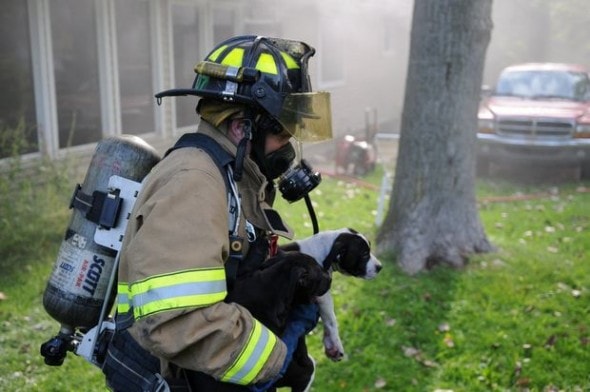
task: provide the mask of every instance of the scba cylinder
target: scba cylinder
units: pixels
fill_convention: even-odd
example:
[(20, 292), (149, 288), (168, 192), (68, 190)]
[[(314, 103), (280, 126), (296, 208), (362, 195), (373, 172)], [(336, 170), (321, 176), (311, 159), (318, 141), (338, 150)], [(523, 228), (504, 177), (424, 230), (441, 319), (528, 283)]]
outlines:
[(86, 210), (73, 207), (73, 212), (43, 296), (43, 304), (47, 312), (56, 320), (62, 324), (62, 329), (88, 328), (97, 324), (103, 304), (107, 295), (108, 284), (114, 267), (116, 251), (94, 243), (94, 234), (99, 223), (90, 220), (89, 215), (100, 215), (92, 201), (109, 192), (108, 185), (110, 177), (116, 175), (139, 183), (160, 159), (156, 150), (139, 137), (127, 135), (102, 140), (98, 143), (82, 185), (77, 188), (73, 201), (78, 194), (89, 205)]

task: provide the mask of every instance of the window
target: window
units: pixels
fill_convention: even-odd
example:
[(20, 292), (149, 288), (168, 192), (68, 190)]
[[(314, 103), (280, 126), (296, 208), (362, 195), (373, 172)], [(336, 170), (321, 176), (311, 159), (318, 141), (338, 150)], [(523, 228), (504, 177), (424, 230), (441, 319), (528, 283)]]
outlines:
[(93, 0), (53, 0), (48, 3), (50, 8), (53, 49), (54, 73), (57, 108), (59, 143), (60, 148), (85, 144), (100, 140), (102, 135), (101, 114), (99, 86), (99, 72), (97, 44), (96, 12)]
[[(175, 74), (175, 86), (182, 88), (186, 88), (191, 87), (195, 77), (193, 70), (196, 63), (200, 60), (201, 52), (199, 42), (199, 26), (198, 9), (196, 6), (180, 4), (173, 4), (172, 9), (173, 37), (174, 70)], [(191, 99), (190, 96), (176, 99), (176, 124), (178, 128), (186, 127), (196, 124), (197, 120), (195, 109), (197, 98)]]
[(122, 132), (128, 134), (141, 134), (155, 131), (154, 102), (154, 91), (151, 40), (150, 15), (149, 2), (144, 0), (116, 1), (116, 28), (121, 116)]
[[(27, 2), (20, 0), (4, 0), (0, 17), (0, 78), (0, 86), (2, 86), (2, 93), (0, 97), (0, 159), (13, 155), (38, 151), (37, 125), (31, 58)], [(20, 144), (18, 150), (13, 148)]]

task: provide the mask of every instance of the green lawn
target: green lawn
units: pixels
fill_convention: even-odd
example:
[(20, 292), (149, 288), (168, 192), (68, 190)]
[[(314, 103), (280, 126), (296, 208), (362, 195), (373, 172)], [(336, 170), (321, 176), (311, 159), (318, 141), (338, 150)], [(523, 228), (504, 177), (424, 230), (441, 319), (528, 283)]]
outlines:
[[(347, 359), (336, 364), (323, 357), (321, 341), (321, 324), (307, 342), (318, 364), (314, 391), (558, 391), (590, 391), (590, 264), (590, 194), (578, 184), (557, 186), (525, 187), (489, 180), (478, 183), (481, 217), (490, 240), (499, 248), (496, 253), (474, 257), (466, 269), (459, 271), (440, 268), (414, 277), (404, 276), (390, 259), (383, 256), (384, 270), (375, 281), (362, 281), (338, 275), (334, 277), (333, 291)], [(14, 189), (8, 177), (0, 179), (0, 351), (0, 391), (106, 391), (101, 373), (82, 359), (70, 354), (62, 367), (47, 367), (39, 353), (39, 345), (57, 333), (59, 325), (42, 310), (41, 297), (69, 217), (67, 206), (74, 183), (59, 175), (38, 188), (24, 184)], [(352, 227), (374, 238), (379, 175), (375, 173), (367, 186), (353, 185), (343, 180), (326, 178), (312, 196), (322, 229)], [(301, 237), (310, 235), (312, 230), (304, 203), (288, 204), (280, 201), (278, 207)], [(491, 196), (515, 196), (510, 200), (498, 201)], [(536, 195), (527, 199), (520, 194)]]

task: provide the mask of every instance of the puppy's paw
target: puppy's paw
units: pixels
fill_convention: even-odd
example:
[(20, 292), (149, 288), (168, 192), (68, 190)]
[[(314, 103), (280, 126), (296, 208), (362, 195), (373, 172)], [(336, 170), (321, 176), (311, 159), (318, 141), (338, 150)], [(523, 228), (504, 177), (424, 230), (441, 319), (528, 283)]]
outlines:
[(327, 357), (336, 362), (341, 361), (344, 357), (344, 352), (335, 348), (325, 348), (325, 353)]
[(324, 350), (327, 357), (334, 361), (340, 361), (345, 357), (344, 348), (338, 336), (333, 336), (325, 335), (323, 340), (324, 346)]

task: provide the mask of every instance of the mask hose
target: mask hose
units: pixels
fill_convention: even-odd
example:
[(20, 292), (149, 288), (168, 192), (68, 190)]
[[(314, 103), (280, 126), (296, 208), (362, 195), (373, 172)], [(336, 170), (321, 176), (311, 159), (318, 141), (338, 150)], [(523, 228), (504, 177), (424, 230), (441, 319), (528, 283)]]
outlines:
[(318, 222), (309, 194), (306, 194), (304, 197), (305, 203), (309, 213), (312, 223), (313, 230), (313, 234), (317, 234), (319, 231), (319, 227)]

